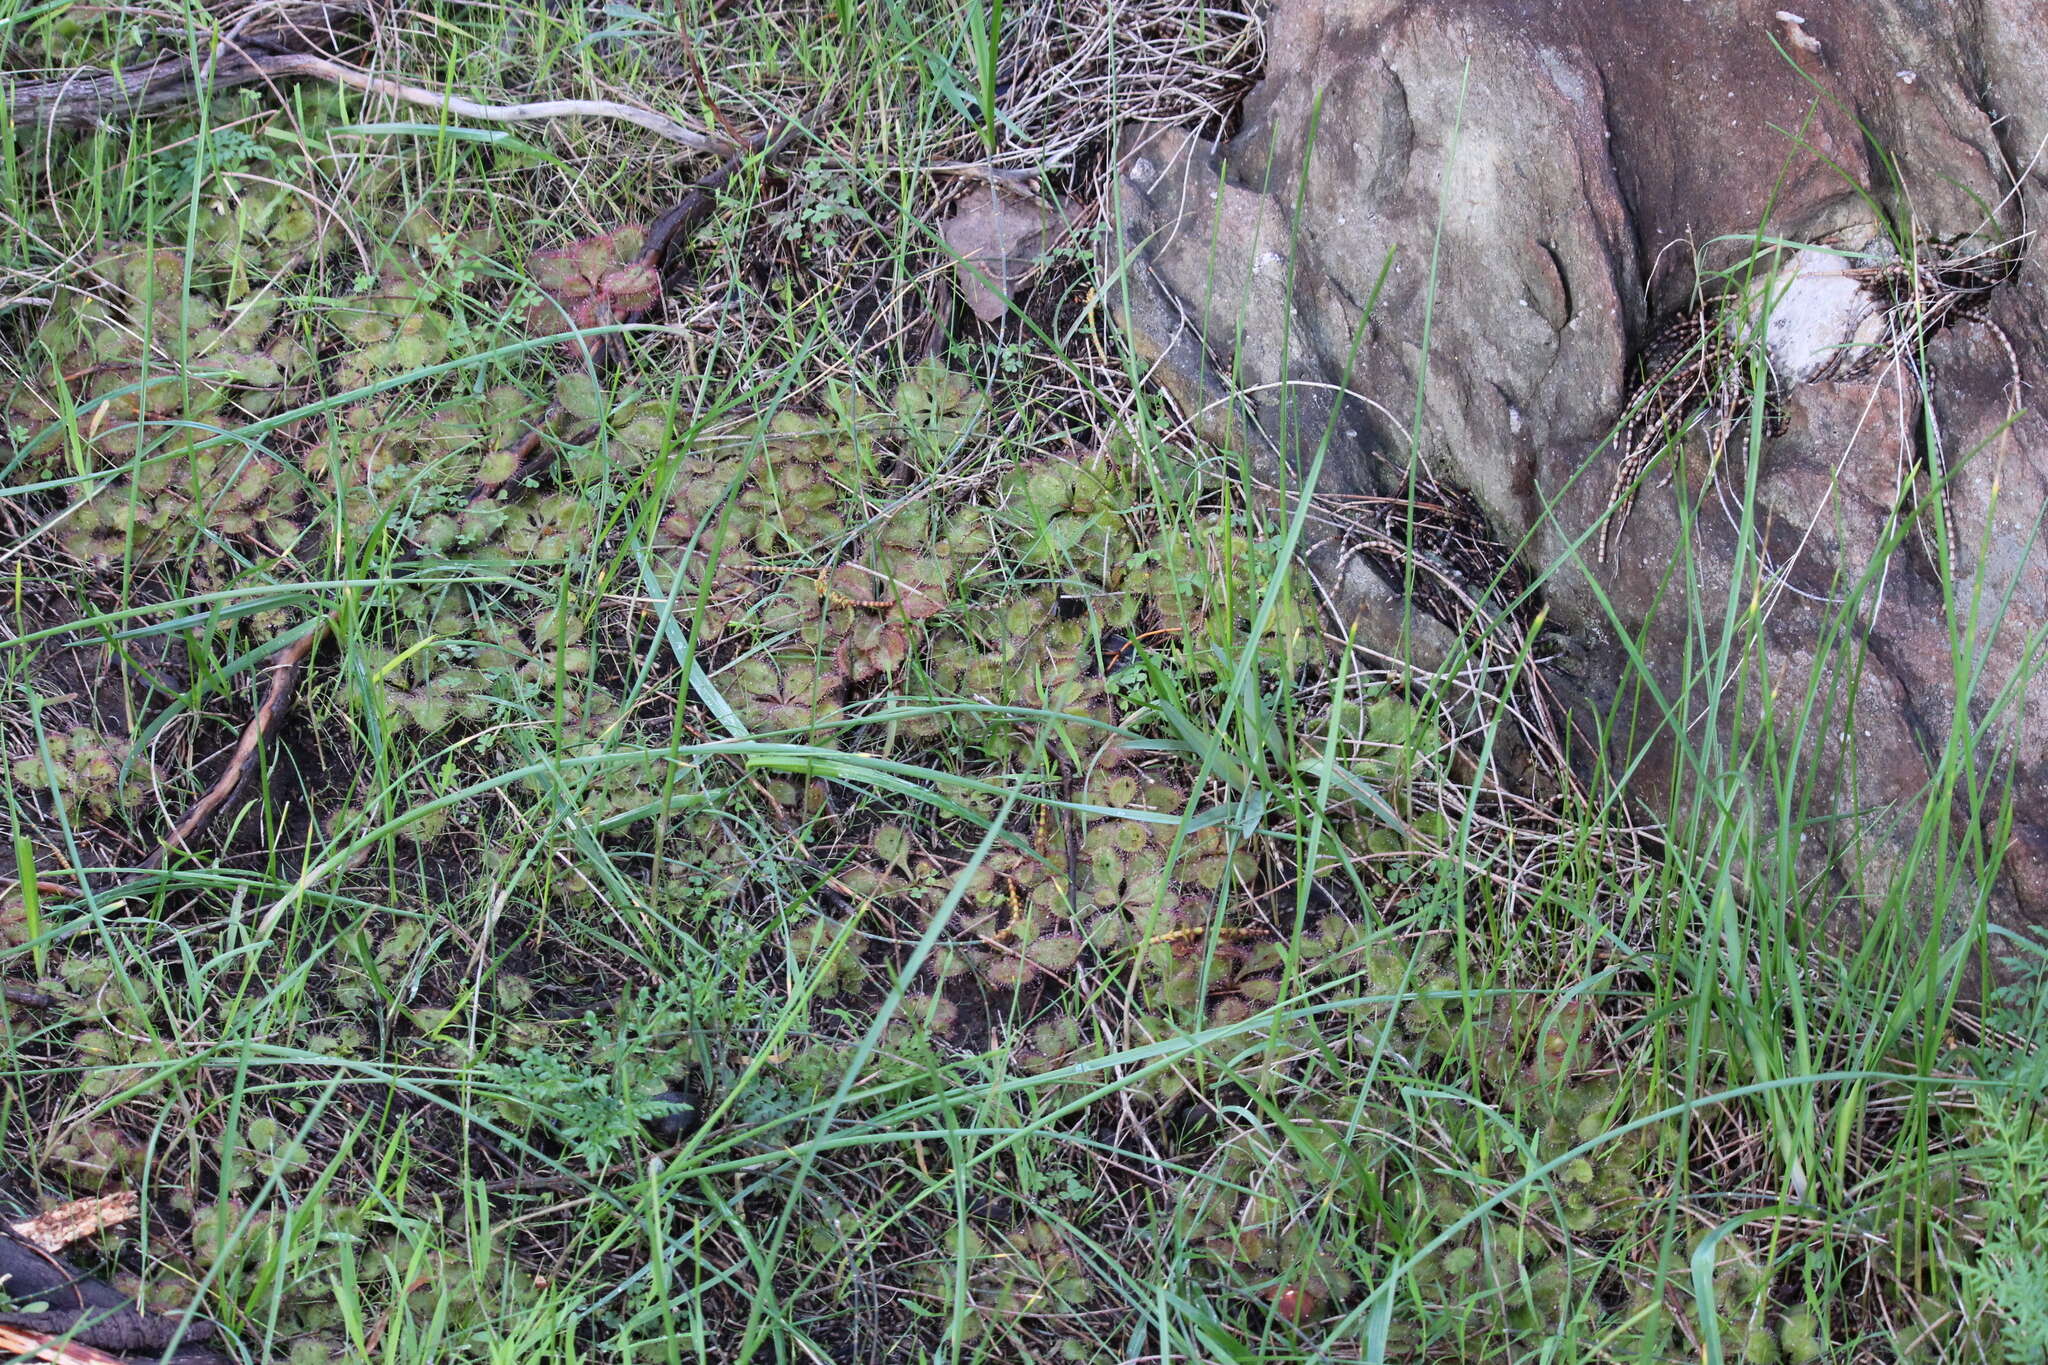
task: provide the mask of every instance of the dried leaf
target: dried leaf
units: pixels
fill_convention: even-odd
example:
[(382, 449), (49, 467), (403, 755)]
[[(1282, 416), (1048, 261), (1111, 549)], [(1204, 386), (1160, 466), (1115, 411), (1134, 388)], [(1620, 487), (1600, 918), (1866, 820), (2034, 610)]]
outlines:
[(139, 1215), (139, 1194), (131, 1190), (76, 1200), (10, 1226), (12, 1233), (46, 1253), (55, 1254), (69, 1245), (103, 1230), (134, 1218)]
[(956, 269), (964, 298), (976, 317), (986, 322), (1001, 318), (1048, 252), (1066, 232), (1064, 215), (1014, 191), (992, 184), (971, 194), (941, 229), (945, 242), (959, 259)]

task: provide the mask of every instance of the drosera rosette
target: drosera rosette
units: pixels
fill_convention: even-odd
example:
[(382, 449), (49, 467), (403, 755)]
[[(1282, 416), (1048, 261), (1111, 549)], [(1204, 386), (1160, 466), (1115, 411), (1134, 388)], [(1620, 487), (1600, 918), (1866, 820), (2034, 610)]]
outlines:
[(249, 186), (247, 181), (237, 192), (212, 199), (200, 217), (194, 253), (220, 281), (219, 292), (226, 300), (239, 301), (265, 282), (331, 252), (345, 243), (346, 236), (317, 210), (307, 192), (293, 187)]
[(331, 315), (345, 346), (333, 362), (333, 383), (344, 391), (365, 387), (373, 381), (430, 367), (448, 358), (453, 321), (440, 303), (443, 288), (410, 262), (386, 258), (383, 272), (361, 290), (339, 301)]
[(429, 1323), (446, 1338), (472, 1332), (503, 1314), (533, 1307), (540, 1295), (534, 1278), (498, 1247), (472, 1244), (455, 1253), (437, 1247), (415, 1257), (410, 1239), (345, 1200), (320, 1198), (257, 1205), (238, 1194), (197, 1198), (181, 1195), (172, 1201), (189, 1209), (189, 1257), (164, 1257), (178, 1281), (210, 1285), (280, 1342), (291, 1342), (290, 1352), (274, 1358), (309, 1365), (360, 1358), (350, 1347), (346, 1302), (333, 1288), (346, 1274), (369, 1294), (388, 1299), (391, 1313), (408, 1320), (394, 1332), (402, 1340), (418, 1340)]
[(18, 880), (0, 890), (0, 949), (18, 947), (32, 937), (28, 900), (31, 893)]
[(500, 234), (491, 222), (465, 223), (416, 201), (395, 209), (392, 235), (441, 280), (448, 284), (451, 294), (475, 278), (478, 273), (492, 268), (501, 248)]
[(912, 443), (935, 457), (943, 457), (975, 428), (988, 405), (988, 393), (970, 378), (935, 361), (912, 368), (897, 385), (893, 395), (893, 410), (902, 430)]
[[(755, 536), (736, 552), (734, 527), (762, 526), (760, 511), (727, 505), (713, 524), (705, 520), (731, 483), (730, 464), (706, 465), (699, 499), (676, 494), (681, 508), (664, 520), (662, 539), (671, 543), (688, 528), (722, 546), (720, 566), (708, 591), (728, 595), (751, 590), (756, 600), (746, 619), (756, 639), (780, 656), (798, 655), (844, 681), (851, 696), (882, 698), (902, 687), (898, 675), (914, 662), (917, 681), (930, 682), (928, 628), (952, 609), (956, 564), (985, 557), (990, 540), (960, 518), (936, 525), (934, 512), (920, 501), (894, 510), (828, 567), (816, 571), (754, 557)], [(750, 482), (740, 502), (751, 503), (757, 486)], [(942, 727), (935, 723), (921, 726), (920, 734), (937, 734)], [(716, 635), (730, 632), (729, 622), (713, 627)], [(959, 634), (948, 630), (943, 640), (958, 643)], [(780, 584), (763, 595), (760, 588)]]
[[(635, 222), (601, 233), (573, 240), (561, 246), (534, 251), (526, 259), (526, 273), (541, 297), (526, 308), (526, 326), (536, 337), (608, 326), (651, 307), (660, 298), (661, 282), (657, 269), (641, 259), (646, 249), (646, 229)], [(597, 337), (569, 336), (559, 344), (573, 360), (584, 360), (600, 341)]]
[(43, 794), (54, 794), (69, 816), (105, 822), (145, 801), (158, 773), (147, 758), (136, 753), (133, 742), (83, 725), (63, 731), (46, 733), (38, 751), (13, 759), (12, 775), (21, 788)]
[(149, 1154), (146, 1144), (132, 1136), (112, 1116), (82, 1117), (56, 1130), (42, 1150), (48, 1167), (73, 1189), (95, 1191), (124, 1186), (140, 1177), (147, 1168)]
[[(1812, 1365), (1830, 1356), (1827, 1326), (1799, 1289), (1800, 1276), (1741, 1233), (1727, 1233), (1708, 1246), (1709, 1231), (1701, 1230), (1692, 1237), (1687, 1262), (1696, 1266), (1713, 1265), (1707, 1284), (1724, 1359), (1742, 1365)], [(1696, 1311), (1706, 1312), (1708, 1304), (1695, 1304)]]
[(678, 551), (694, 543), (702, 547), (716, 546), (728, 553), (751, 541), (752, 515), (730, 516), (731, 500), (743, 482), (743, 463), (738, 453), (700, 440), (675, 457), (668, 501), (659, 518), (652, 539), (657, 551)]
[(985, 713), (977, 722), (961, 721), (982, 753), (999, 761), (1014, 761), (1030, 753), (1042, 736), (1085, 761), (1110, 741), (1119, 710), (1102, 670), (1104, 642), (1085, 611), (1068, 611), (1054, 588), (1034, 588), (1002, 603), (968, 610), (961, 623), (965, 639), (946, 639), (931, 653), (930, 675), (944, 692), (1042, 715)]
[(886, 823), (876, 826), (868, 835), (868, 857), (850, 863), (838, 870), (833, 883), (834, 888), (863, 902), (883, 900), (939, 901), (950, 891), (954, 878), (942, 862), (922, 849), (908, 827), (901, 824)]
[(251, 419), (271, 412), (311, 369), (311, 357), (287, 328), (279, 328), (280, 304), (267, 296), (225, 307), (205, 292), (186, 289), (185, 257), (174, 251), (121, 244), (96, 255), (76, 288), (60, 291), (35, 334), (26, 375), (8, 388), (4, 403), (10, 440), (27, 453), (26, 468), (35, 477), (103, 471), (174, 436), (190, 422), (219, 425), (224, 408)]
[(713, 679), (751, 731), (757, 734), (803, 736), (806, 743), (829, 744), (835, 731), (823, 728), (840, 714), (844, 706), (846, 679), (829, 655), (821, 658), (818, 651), (799, 647), (743, 657)]
[(1090, 776), (1086, 793), (1091, 804), (1113, 810), (1141, 811), (1160, 818), (1148, 819), (1093, 816), (1080, 841), (1088, 938), (1097, 948), (1135, 950), (1160, 937), (1210, 923), (1228, 883), (1252, 875), (1253, 861), (1245, 850), (1234, 848), (1221, 825), (1184, 828), (1187, 792), (1169, 782), (1153, 781), (1134, 766), (1104, 766)]
[[(972, 1221), (956, 1221), (945, 1231), (931, 1256), (917, 1265), (913, 1282), (939, 1302), (952, 1302), (957, 1277), (965, 1273), (964, 1293), (974, 1310), (959, 1321), (966, 1338), (981, 1342), (991, 1336), (1035, 1336), (1038, 1325), (1065, 1315), (1084, 1312), (1101, 1298), (1101, 1289), (1068, 1233), (1049, 1219), (1028, 1219), (1003, 1228), (987, 1228)], [(1064, 1358), (1032, 1350), (1025, 1359)]]
[(1113, 570), (1108, 581), (1115, 591), (1110, 601), (1121, 603), (1120, 627), (1135, 625), (1162, 650), (1175, 650), (1195, 677), (1213, 677), (1230, 674), (1245, 647), (1272, 578), (1285, 574), (1286, 586), (1275, 599), (1256, 644), (1260, 664), (1267, 675), (1291, 677), (1325, 656), (1320, 609), (1306, 574), (1280, 563), (1277, 546), (1254, 539), (1235, 519), (1221, 512), (1204, 513), (1190, 528), (1159, 536)]
[(500, 481), (512, 473), (506, 451), (533, 401), (515, 386), (504, 385), (424, 409), (392, 396), (352, 405), (324, 427), (302, 461), (308, 475), (340, 505), (340, 519), (357, 535), (383, 524), (401, 537), (435, 553), (449, 553), (480, 537), (468, 504), (469, 493), (481, 481)]
[(173, 1057), (171, 1046), (145, 1034), (131, 1032), (110, 1020), (107, 1027), (86, 1029), (71, 1040), (80, 1066), (79, 1093), (100, 1100), (146, 1088), (164, 1072)]
[(294, 1125), (304, 1117), (286, 1110), (282, 1119), (273, 1113), (261, 1113), (247, 1119), (238, 1143), (222, 1166), (232, 1168), (222, 1187), (238, 1192), (249, 1191), (261, 1182), (282, 1179), (308, 1169), (311, 1158), (303, 1133)]
[(197, 438), (187, 431), (167, 449), (152, 452), (132, 475), (118, 477), (76, 503), (60, 524), (59, 542), (74, 560), (106, 572), (127, 563), (159, 564), (188, 559), (203, 583), (223, 580), (231, 571), (223, 542), (267, 560), (292, 550), (301, 538), (302, 485), (298, 475), (275, 459), (232, 448), (188, 449)]
[(336, 1004), (349, 1013), (356, 1013), (385, 1007), (387, 1003), (406, 1003), (415, 995), (438, 939), (432, 928), (416, 915), (393, 916), (376, 932), (374, 951), (366, 958), (360, 953), (337, 959), (337, 971), (330, 987)]
[(871, 477), (878, 418), (859, 397), (827, 387), (828, 410), (817, 415), (784, 410), (706, 426), (683, 425), (682, 410), (661, 395), (626, 399), (611, 418), (615, 439), (651, 458), (657, 454), (675, 470), (656, 538), (658, 544), (674, 546), (709, 542), (729, 549), (743, 545), (765, 556), (811, 553), (846, 530), (845, 512)]
[(1355, 773), (1376, 787), (1400, 791), (1422, 778), (1438, 774), (1449, 744), (1426, 711), (1403, 697), (1389, 693), (1375, 699), (1366, 707), (1367, 729), (1356, 748), (1352, 761)]
[(568, 490), (550, 490), (519, 498), (505, 507), (502, 520), (478, 555), (532, 564), (560, 564), (590, 553), (592, 535), (598, 528), (600, 510), (593, 499)]
[(646, 738), (611, 692), (601, 686), (588, 685), (564, 689), (555, 700), (556, 714), (512, 733), (532, 761), (545, 763), (550, 771), (528, 775), (521, 784), (532, 793), (560, 792), (573, 799), (581, 820), (613, 833), (623, 824), (654, 816), (676, 794), (669, 763), (646, 745)]
[(1136, 950), (1146, 984), (1147, 997), (1157, 1008), (1179, 1012), (1206, 1005), (1209, 1028), (1243, 1022), (1279, 999), (1287, 959), (1285, 947), (1256, 931), (1229, 932), (1227, 925), (1210, 931), (1193, 926), (1150, 938)]
[[(1031, 1022), (1013, 1041), (1009, 1055), (1014, 1066), (1028, 1076), (1039, 1077), (1099, 1060), (1108, 1053), (1105, 1042), (1087, 1021), (1073, 1013), (1057, 1011)], [(1085, 1076), (1062, 1083), (1041, 1083), (1033, 1086), (1034, 1093), (1044, 1094), (1053, 1102), (1062, 1102), (1101, 1084), (1100, 1077)]]
[(867, 961), (868, 940), (854, 924), (821, 913), (804, 917), (788, 931), (788, 954), (795, 980), (804, 984), (820, 999), (859, 995), (875, 977), (875, 968)]
[(415, 732), (432, 737), (457, 722), (478, 723), (488, 718), (495, 709), (490, 675), (464, 661), (473, 651), (469, 646), (428, 637), (400, 649), (365, 644), (361, 650), (370, 697), (388, 733)]
[(1028, 566), (1068, 572), (1107, 587), (1140, 548), (1127, 519), (1137, 499), (1125, 468), (1104, 452), (1077, 450), (1025, 463), (1004, 477), (1004, 500), (996, 515), (1005, 528), (1004, 546)]
[(565, 489), (532, 491), (508, 500), (489, 498), (473, 501), (451, 516), (431, 518), (423, 527), (419, 539), (424, 548), (453, 557), (516, 567), (549, 567), (570, 563), (590, 554), (604, 513), (603, 498)]
[(912, 992), (904, 997), (898, 1010), (884, 1028), (883, 1043), (899, 1052), (914, 1052), (935, 1055), (939, 1044), (950, 1036), (961, 1018), (959, 1007), (943, 995)]
[(1356, 1247), (1373, 1244), (1365, 1221), (1373, 1218), (1388, 1145), (1377, 1129), (1335, 1109), (1335, 1103), (1310, 1096), (1292, 1106), (1284, 1122), (1236, 1123), (1215, 1138), (1199, 1158), (1186, 1158), (1200, 1170), (1174, 1186), (1168, 1220), (1173, 1234), (1221, 1282), (1251, 1300), (1282, 1311), (1292, 1326), (1319, 1318), (1354, 1290)]
[(981, 974), (990, 985), (1002, 988), (1019, 987), (1042, 977), (1060, 978), (1081, 962), (1087, 944), (1065, 915), (1045, 915), (1034, 909), (1017, 914), (999, 933), (982, 939), (985, 946), (980, 956)]
[[(1574, 1000), (1546, 1009), (1542, 996), (1525, 994), (1497, 999), (1485, 1026), (1482, 1072), (1497, 1095), (1502, 1116), (1522, 1129), (1539, 1162), (1552, 1161), (1658, 1107), (1644, 1072), (1626, 1066), (1601, 1040), (1603, 1022), (1588, 1001)], [(1604, 1238), (1621, 1237), (1636, 1227), (1644, 1209), (1653, 1206), (1652, 1188), (1672, 1161), (1666, 1142), (1676, 1143), (1676, 1123), (1633, 1129), (1568, 1162), (1546, 1187), (1532, 1193), (1526, 1204), (1531, 1213), (1558, 1220), (1571, 1234)]]
[(734, 508), (733, 497), (745, 480), (743, 463), (738, 453), (704, 438), (668, 455), (672, 478), (666, 499), (658, 508), (646, 539), (656, 588), (673, 596), (678, 617), (687, 621), (700, 645), (714, 644), (727, 636), (769, 589), (754, 571), (757, 563), (751, 532), (755, 518)]
[(746, 462), (750, 477), (735, 497), (735, 534), (749, 535), (760, 554), (808, 553), (846, 533), (844, 506), (849, 488), (864, 466), (862, 437), (837, 419), (782, 412), (755, 426)]
[[(1415, 964), (1416, 988), (1440, 998), (1411, 1002), (1395, 1036), (1403, 1052), (1425, 1063), (1469, 1056), (1478, 1059), (1485, 1113), (1472, 1105), (1445, 1110), (1431, 1129), (1435, 1143), (1387, 1192), (1416, 1235), (1460, 1230), (1412, 1272), (1425, 1314), (1486, 1308), (1465, 1330), (1531, 1346), (1567, 1326), (1662, 1357), (1675, 1331), (1671, 1313), (1647, 1280), (1618, 1273), (1607, 1252), (1645, 1234), (1674, 1166), (1677, 1123), (1635, 1129), (1600, 1141), (1660, 1103), (1644, 1077), (1632, 1073), (1597, 1040), (1601, 1022), (1584, 1001), (1553, 1005), (1541, 994), (1497, 996), (1485, 1016), (1456, 996), (1456, 985), (1431, 966)], [(1483, 1217), (1471, 1218), (1476, 1197), (1469, 1180), (1446, 1174), (1506, 1161), (1508, 1177), (1543, 1166), (1550, 1173)], [(1467, 1030), (1477, 1030), (1477, 1042), (1459, 1041)], [(1503, 1145), (1503, 1126), (1516, 1135)]]
[(587, 640), (590, 626), (583, 615), (560, 604), (542, 608), (523, 617), (500, 616), (478, 626), (475, 665), (499, 680), (501, 691), (515, 697), (554, 696), (563, 683), (590, 675), (597, 656)]
[(853, 566), (843, 564), (829, 574), (824, 595), (826, 618), (824, 625), (827, 638), (836, 640), (833, 660), (837, 671), (851, 683), (859, 684), (897, 672), (910, 656), (913, 624), (890, 616), (891, 601), (859, 598), (852, 594), (873, 588), (866, 575)]
[[(896, 687), (895, 676), (906, 664), (929, 653), (927, 623), (954, 609), (957, 573), (986, 556), (992, 544), (987, 532), (962, 515), (936, 525), (933, 509), (921, 501), (894, 511), (867, 537), (862, 555), (837, 564), (820, 581), (821, 639), (832, 641), (836, 668), (851, 683), (877, 689)], [(934, 721), (917, 728), (925, 737), (939, 733), (943, 727)], [(949, 634), (948, 640), (957, 648), (960, 637)]]
[[(1054, 870), (1062, 856), (1053, 847), (1058, 833), (1050, 827), (1041, 830), (1031, 852), (1011, 845), (995, 848), (972, 870), (946, 944), (931, 958), (930, 971), (941, 981), (972, 973), (999, 987), (1015, 987), (1041, 976), (1062, 975), (1080, 960), (1083, 945), (1071, 919), (1067, 879)], [(934, 883), (950, 889), (952, 878), (934, 865)]]
[(671, 612), (673, 621), (693, 637), (699, 647), (710, 647), (733, 635), (746, 633), (748, 613), (765, 594), (761, 581), (753, 572), (756, 560), (748, 550), (735, 548), (686, 550), (681, 544), (658, 544), (655, 548), (654, 587), (662, 596), (646, 602), (643, 609), (651, 619)]
[(670, 455), (677, 447), (689, 445), (689, 411), (683, 400), (633, 389), (612, 395), (593, 374), (574, 371), (556, 380), (555, 399), (576, 433), (591, 432), (589, 439), (571, 441), (558, 458), (575, 481), (588, 484), (634, 472)]
[(864, 597), (888, 604), (882, 609), (920, 623), (957, 607), (970, 577), (989, 559), (995, 540), (983, 518), (969, 512), (945, 513), (925, 498), (892, 512), (869, 536)]
[[(1531, 1346), (1570, 1326), (1594, 1336), (1621, 1324), (1606, 1321), (1607, 1267), (1552, 1235), (1541, 1221), (1500, 1214), (1475, 1220), (1453, 1241), (1411, 1270), (1422, 1312), (1404, 1326), (1403, 1336), (1414, 1342), (1417, 1332), (1451, 1314), (1461, 1314), (1447, 1344), (1517, 1341)], [(1411, 1232), (1432, 1235), (1468, 1215), (1470, 1196), (1459, 1181), (1402, 1176), (1390, 1189), (1394, 1203), (1407, 1203)], [(1668, 1337), (1669, 1318), (1642, 1315), (1646, 1302), (1636, 1307), (1635, 1332), (1643, 1338), (1659, 1328)]]

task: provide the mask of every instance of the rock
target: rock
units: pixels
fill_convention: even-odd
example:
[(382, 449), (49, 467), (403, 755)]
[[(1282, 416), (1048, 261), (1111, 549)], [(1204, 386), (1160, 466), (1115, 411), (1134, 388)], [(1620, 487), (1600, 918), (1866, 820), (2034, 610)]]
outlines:
[(984, 323), (1001, 318), (1055, 245), (1067, 234), (1071, 210), (1064, 206), (1060, 213), (1042, 206), (1030, 197), (994, 182), (971, 193), (939, 227), (948, 249), (957, 258), (956, 273), (963, 297), (972, 313)]
[[(1126, 130), (1108, 248), (1123, 326), (1206, 438), (1254, 453), (1261, 478), (1337, 501), (1402, 498), (1413, 476), (1467, 493), (1493, 539), (1527, 571), (1544, 613), (1547, 686), (1571, 724), (1555, 741), (1582, 772), (1624, 773), (1649, 812), (1735, 822), (1768, 845), (1786, 800), (1804, 831), (1787, 885), (1823, 869), (1853, 892), (1880, 893), (1896, 873), (1953, 929), (1987, 896), (1994, 920), (2048, 926), (2047, 679), (2033, 676), (2048, 603), (2048, 557), (2034, 549), (2048, 488), (2048, 421), (2030, 411), (2008, 427), (2011, 369), (1997, 332), (1967, 321), (1936, 329), (1901, 363), (1877, 364), (1889, 301), (1870, 279), (1907, 250), (1977, 253), (1984, 296), (2030, 382), (2048, 374), (2041, 241), (2024, 232), (2016, 170), (2036, 197), (2048, 180), (2048, 0), (1802, 0), (1797, 14), (1722, 0), (1666, 7), (1663, 23), (1597, 0), (1280, 0), (1270, 20), (1268, 70), (1235, 135), (1219, 146), (1164, 127)], [(1655, 466), (1604, 564), (1593, 553), (1612, 497), (1631, 358), (1703, 295), (1726, 296), (1735, 332), (1762, 326), (1786, 429), (1751, 458), (1744, 420), (1710, 484), (1704, 440), (1689, 441), (1673, 491)], [(1436, 668), (1459, 664), (1482, 619), (1508, 654), (1535, 615), (1474, 583), (1466, 610), (1404, 612), (1401, 582), (1337, 539), (1312, 555), (1336, 613), (1368, 649)], [(1935, 568), (1936, 498), (1914, 474), (1933, 435), (1944, 455), (1955, 532), (1950, 582)], [(1687, 681), (1726, 640), (1755, 664), (1720, 696)], [(1932, 762), (1963, 729), (1975, 736), (1975, 772), (1936, 771)], [(1948, 811), (1945, 848), (1914, 847), (1922, 810)], [(1776, 688), (1775, 727), (1757, 725), (1761, 687)], [(2014, 826), (2000, 834), (1999, 801), (2010, 790)], [(1706, 770), (1711, 790), (1672, 779)]]

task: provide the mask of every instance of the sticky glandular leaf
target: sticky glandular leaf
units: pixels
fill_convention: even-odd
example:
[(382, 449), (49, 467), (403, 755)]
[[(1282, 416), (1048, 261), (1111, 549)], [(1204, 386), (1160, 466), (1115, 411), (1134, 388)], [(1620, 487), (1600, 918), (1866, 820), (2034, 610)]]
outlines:
[(1037, 938), (1024, 949), (1025, 954), (1036, 966), (1051, 972), (1063, 971), (1074, 965), (1080, 955), (1083, 940), (1076, 934), (1053, 934)]

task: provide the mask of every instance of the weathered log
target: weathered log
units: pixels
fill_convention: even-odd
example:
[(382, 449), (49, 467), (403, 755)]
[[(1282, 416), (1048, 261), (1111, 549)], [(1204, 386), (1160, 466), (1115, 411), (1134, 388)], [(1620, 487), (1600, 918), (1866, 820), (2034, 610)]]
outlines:
[(110, 1352), (161, 1356), (177, 1342), (167, 1359), (185, 1365), (224, 1365), (230, 1358), (206, 1345), (216, 1338), (217, 1328), (205, 1319), (183, 1321), (175, 1317), (141, 1311), (131, 1300), (103, 1282), (79, 1271), (66, 1260), (34, 1247), (7, 1232), (0, 1230), (0, 1275), (14, 1301), (46, 1304), (41, 1311), (0, 1313), (0, 1324)]
[(285, 55), (247, 57), (225, 51), (210, 59), (197, 59), (182, 54), (162, 53), (143, 66), (119, 72), (84, 67), (55, 79), (31, 80), (12, 75), (4, 77), (4, 106), (8, 123), (16, 128), (88, 129), (180, 110), (196, 102), (201, 85), (215, 93), (274, 78)]

